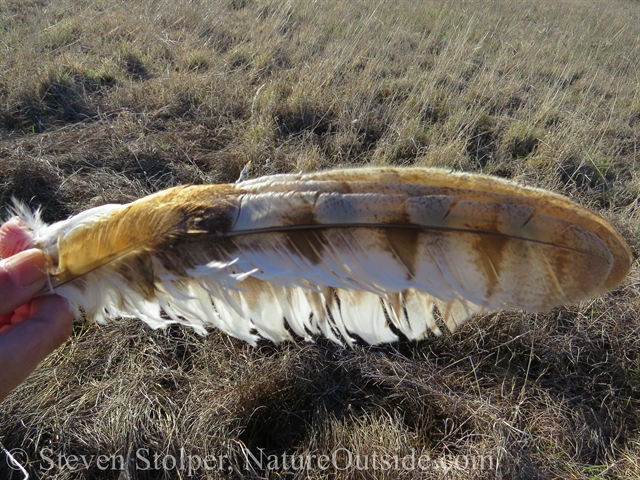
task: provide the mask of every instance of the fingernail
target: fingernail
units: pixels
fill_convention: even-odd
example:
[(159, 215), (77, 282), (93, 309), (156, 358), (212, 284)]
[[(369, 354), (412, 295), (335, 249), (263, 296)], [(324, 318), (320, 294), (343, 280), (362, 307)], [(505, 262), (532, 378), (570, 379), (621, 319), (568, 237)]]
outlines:
[(45, 267), (46, 261), (42, 251), (35, 249), (31, 249), (3, 260), (3, 267), (7, 272), (16, 286), (25, 287), (37, 284), (44, 286), (46, 279)]

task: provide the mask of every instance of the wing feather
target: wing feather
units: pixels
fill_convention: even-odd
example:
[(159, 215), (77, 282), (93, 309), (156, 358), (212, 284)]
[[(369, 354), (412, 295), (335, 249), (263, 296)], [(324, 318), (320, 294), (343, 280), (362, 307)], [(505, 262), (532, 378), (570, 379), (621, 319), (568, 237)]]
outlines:
[(630, 269), (631, 254), (624, 240), (604, 219), (561, 196), (490, 177), (433, 170), (384, 168), (328, 171), (304, 175), (276, 175), (230, 185), (177, 187), (123, 206), (106, 206), (49, 226), (33, 221), (34, 244), (49, 253), (55, 265), (51, 278), (56, 292), (70, 299), (99, 321), (118, 315), (138, 316), (154, 328), (178, 321), (204, 333), (209, 325), (254, 344), (260, 338), (278, 341), (298, 336), (309, 339), (320, 332), (336, 342), (352, 343), (356, 336), (371, 344), (395, 341), (400, 334), (409, 339), (422, 339), (430, 332), (441, 335), (433, 310), (436, 306), (450, 332), (472, 315), (505, 307), (536, 311), (576, 302), (616, 287)]

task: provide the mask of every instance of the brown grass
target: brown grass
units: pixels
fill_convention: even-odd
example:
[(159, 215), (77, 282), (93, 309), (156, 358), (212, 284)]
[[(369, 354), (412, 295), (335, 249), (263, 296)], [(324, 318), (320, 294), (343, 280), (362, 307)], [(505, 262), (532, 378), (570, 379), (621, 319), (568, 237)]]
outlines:
[[(42, 209), (49, 222), (97, 204), (127, 201), (178, 183), (233, 182), (246, 162), (252, 160), (250, 176), (349, 165), (430, 165), (490, 173), (562, 192), (608, 217), (621, 231), (637, 256), (639, 248), (640, 138), (640, 4), (636, 1), (542, 0), (532, 3), (509, 0), (345, 2), (282, 0), (167, 1), (4, 0), (0, 5), (0, 203), (5, 210), (12, 195)], [(153, 332), (140, 322), (119, 320), (105, 327), (79, 323), (72, 338), (1, 405), (0, 440), (8, 449), (25, 449), (25, 464), (35, 478), (354, 478), (640, 478), (640, 371), (639, 272), (637, 263), (620, 289), (599, 299), (538, 316), (507, 312), (484, 316), (451, 335), (422, 342), (345, 350), (320, 338), (317, 343), (249, 346), (215, 331), (203, 339), (180, 327)], [(167, 470), (153, 466), (153, 455), (178, 457), (183, 455), (223, 457), (223, 469)], [(58, 455), (119, 455), (124, 472), (98, 468), (95, 457), (88, 468), (52, 467), (39, 455), (42, 451), (58, 464)], [(402, 467), (402, 459), (429, 455), (426, 472)], [(313, 455), (310, 468), (283, 467), (282, 454), (298, 460)], [(334, 454), (338, 465), (321, 469), (317, 456)], [(0, 454), (0, 476), (19, 479)], [(360, 460), (347, 468), (347, 451)], [(150, 468), (138, 459), (136, 452), (151, 460)], [(266, 458), (261, 468), (250, 458)]]

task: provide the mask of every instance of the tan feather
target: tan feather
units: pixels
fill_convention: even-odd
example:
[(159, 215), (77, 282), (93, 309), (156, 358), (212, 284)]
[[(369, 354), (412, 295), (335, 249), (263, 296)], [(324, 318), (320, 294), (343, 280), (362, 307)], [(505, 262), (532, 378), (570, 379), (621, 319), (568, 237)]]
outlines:
[(441, 170), (380, 168), (330, 171), (308, 174), (271, 176), (230, 185), (186, 186), (166, 190), (124, 206), (105, 206), (51, 226), (41, 226), (33, 219), (34, 243), (49, 253), (56, 267), (51, 273), (55, 291), (79, 305), (97, 321), (117, 315), (138, 316), (155, 328), (173, 322), (188, 324), (203, 333), (209, 324), (253, 343), (261, 337), (277, 341), (296, 335), (307, 338), (321, 332), (336, 341), (351, 341), (355, 335), (370, 343), (394, 341), (399, 333), (411, 339), (423, 338), (428, 330), (440, 333), (433, 311), (436, 305), (451, 332), (474, 313), (503, 308), (539, 311), (580, 301), (615, 288), (629, 272), (632, 256), (624, 240), (604, 219), (559, 195), (486, 176), (446, 172)]

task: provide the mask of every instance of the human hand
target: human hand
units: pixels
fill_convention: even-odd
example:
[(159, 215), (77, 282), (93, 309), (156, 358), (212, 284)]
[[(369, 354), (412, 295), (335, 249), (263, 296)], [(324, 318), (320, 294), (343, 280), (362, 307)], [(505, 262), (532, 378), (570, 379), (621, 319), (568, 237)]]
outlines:
[(44, 290), (47, 284), (46, 261), (44, 254), (40, 250), (30, 249), (0, 261), (0, 401), (31, 374), (38, 364), (63, 343), (71, 334), (74, 316), (66, 299), (56, 295), (36, 296)]

